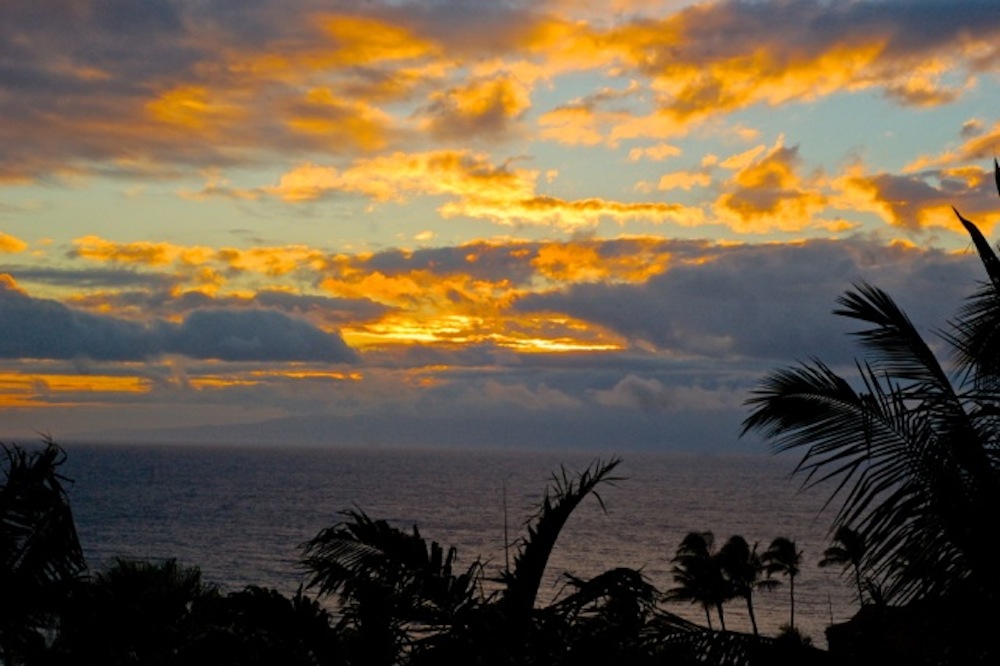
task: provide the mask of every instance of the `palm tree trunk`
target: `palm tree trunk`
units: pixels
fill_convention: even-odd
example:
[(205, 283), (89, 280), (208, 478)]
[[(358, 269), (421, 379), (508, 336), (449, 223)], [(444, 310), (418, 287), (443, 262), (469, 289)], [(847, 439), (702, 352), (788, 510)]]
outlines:
[(751, 594), (746, 596), (746, 601), (749, 618), (750, 619), (754, 636), (758, 636), (759, 634), (753, 606)]
[(713, 627), (711, 617), (710, 607), (707, 603), (703, 607), (706, 615), (706, 619), (709, 630), (713, 630)]
[(789, 621), (790, 628), (794, 630), (795, 626), (795, 609), (794, 586), (794, 582), (795, 576), (790, 574), (789, 578), (790, 600), (790, 623)]
[(726, 631), (726, 626), (725, 626), (723, 606), (721, 602), (716, 604), (717, 613), (719, 618), (721, 631)]

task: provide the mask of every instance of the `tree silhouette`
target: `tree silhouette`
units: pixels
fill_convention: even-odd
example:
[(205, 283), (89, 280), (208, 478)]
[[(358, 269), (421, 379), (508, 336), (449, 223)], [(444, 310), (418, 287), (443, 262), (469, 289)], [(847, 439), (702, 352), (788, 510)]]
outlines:
[[(775, 451), (804, 450), (798, 470), (805, 474), (807, 485), (829, 481), (835, 485), (829, 501), (842, 500), (833, 527), (852, 526), (866, 543), (865, 568), (888, 601), (902, 603), (923, 599), (963, 598), (968, 606), (989, 606), (1000, 600), (1000, 569), (995, 562), (995, 519), (1000, 500), (1000, 344), (1000, 260), (973, 223), (955, 211), (974, 243), (988, 277), (939, 336), (950, 362), (943, 364), (906, 315), (886, 292), (863, 281), (840, 297), (835, 313), (866, 325), (856, 334), (867, 356), (857, 363), (858, 376), (849, 382), (819, 360), (769, 373), (747, 401), (752, 413), (743, 422), (743, 432), (755, 431), (770, 440)], [(1000, 192), (1000, 165), (994, 159), (994, 171)]]
[(787, 576), (789, 580), (790, 613), (789, 624), (790, 629), (795, 630), (795, 599), (794, 590), (795, 578), (800, 572), (800, 568), (803, 552), (797, 549), (795, 542), (786, 537), (777, 537), (771, 543), (767, 549), (761, 556), (761, 561), (765, 570), (769, 576), (776, 573)]
[(307, 586), (316, 589), (320, 595), (338, 594), (344, 617), (340, 627), (353, 637), (351, 642), (370, 664), (392, 664), (413, 647), (417, 639), (451, 624), (451, 618), (465, 606), (475, 603), (481, 577), (481, 564), (475, 561), (465, 572), (457, 574), (452, 571), (457, 560), (456, 549), (450, 548), (446, 553), (437, 542), (428, 543), (415, 527), (409, 533), (357, 510), (344, 512), (348, 519), (322, 531), (304, 545), (303, 564), (309, 575)]
[(199, 568), (182, 566), (172, 559), (160, 562), (118, 558), (106, 569), (96, 573), (90, 581), (75, 588), (62, 619), (60, 632), (54, 646), (54, 653), (62, 658), (62, 663), (107, 664), (173, 664), (182, 662), (181, 656), (196, 633), (196, 626), (192, 621), (193, 608), (204, 599), (218, 595), (218, 588), (204, 583)]
[(729, 587), (723, 576), (719, 561), (714, 550), (714, 536), (711, 531), (705, 532), (690, 532), (682, 539), (672, 560), (673, 564), (672, 571), (673, 579), (678, 585), (667, 591), (666, 598), (670, 601), (685, 601), (701, 605), (704, 610), (708, 627), (712, 630), (711, 609), (715, 610), (718, 616), (721, 630), (726, 631), (723, 604), (729, 597)]
[(857, 590), (859, 605), (864, 605), (864, 598), (862, 580), (862, 565), (866, 551), (864, 541), (861, 535), (846, 525), (838, 528), (833, 536), (833, 544), (824, 550), (823, 558), (818, 563), (820, 567), (837, 566), (843, 567), (845, 571), (850, 568)]
[(533, 608), (546, 565), (560, 533), (570, 515), (588, 495), (593, 494), (603, 509), (603, 500), (596, 489), (602, 484), (611, 484), (621, 479), (611, 474), (621, 461), (619, 457), (606, 462), (598, 460), (573, 479), (563, 467), (558, 475), (554, 474), (542, 500), (527, 525), (527, 537), (522, 538), (515, 556), (513, 570), (504, 572), (502, 578), (506, 586), (503, 595), (504, 602), (514, 613), (523, 615)]
[(42, 631), (47, 630), (73, 582), (87, 570), (63, 483), (67, 480), (57, 472), (65, 459), (65, 452), (47, 437), (43, 449), (31, 451), (15, 446), (2, 445), (4, 457), (2, 463), (4, 482), (0, 489), (0, 646), (0, 658), (7, 664), (16, 663), (18, 656), (39, 650), (43, 642)]
[(756, 551), (756, 543), (752, 548), (743, 536), (734, 535), (729, 538), (716, 555), (722, 575), (727, 584), (727, 598), (741, 598), (745, 601), (754, 636), (759, 635), (753, 603), (753, 593), (760, 583), (760, 575), (762, 568), (761, 561)]

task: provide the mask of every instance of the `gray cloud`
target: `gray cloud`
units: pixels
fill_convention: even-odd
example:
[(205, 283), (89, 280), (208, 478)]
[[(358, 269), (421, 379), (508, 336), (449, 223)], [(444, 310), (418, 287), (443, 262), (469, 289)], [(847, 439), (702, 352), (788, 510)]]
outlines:
[(0, 358), (70, 359), (80, 356), (97, 360), (143, 360), (166, 354), (181, 354), (195, 358), (234, 361), (303, 361), (354, 362), (358, 358), (338, 334), (326, 332), (308, 323), (271, 310), (196, 310), (179, 325), (160, 320), (148, 325), (72, 309), (56, 301), (33, 298), (6, 282), (0, 282)]
[(0, 265), (0, 274), (10, 274), (19, 283), (37, 283), (50, 285), (94, 288), (101, 287), (144, 287), (156, 289), (168, 289), (177, 282), (177, 278), (168, 274), (144, 272), (122, 269), (85, 269), (81, 270), (37, 267), (18, 265)]
[(196, 310), (190, 314), (178, 328), (170, 330), (165, 336), (168, 341), (165, 346), (169, 350), (196, 358), (216, 358), (229, 361), (354, 361), (357, 357), (338, 335), (329, 334), (307, 323), (270, 310)]
[(849, 322), (831, 315), (836, 299), (853, 284), (865, 279), (888, 290), (918, 323), (930, 328), (941, 328), (980, 279), (978, 260), (973, 256), (952, 256), (941, 252), (889, 247), (859, 237), (848, 241), (812, 241), (797, 245), (766, 245), (719, 248), (715, 260), (678, 266), (642, 285), (578, 285), (564, 291), (524, 297), (515, 306), (522, 311), (565, 313), (606, 327), (636, 342), (651, 344), (660, 350), (675, 354), (722, 359), (752, 358), (791, 361), (817, 355), (835, 362), (847, 362), (857, 352), (845, 333), (854, 330)]

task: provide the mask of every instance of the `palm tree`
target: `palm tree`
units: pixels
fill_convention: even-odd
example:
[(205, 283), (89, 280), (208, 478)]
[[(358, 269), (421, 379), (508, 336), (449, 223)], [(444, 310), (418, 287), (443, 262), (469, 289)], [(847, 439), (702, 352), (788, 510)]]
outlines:
[(864, 541), (860, 534), (844, 524), (837, 529), (833, 538), (833, 544), (825, 549), (823, 557), (818, 563), (820, 567), (835, 566), (841, 566), (846, 571), (849, 567), (852, 571), (860, 605), (864, 606), (864, 599), (861, 573), (863, 560), (866, 552)]
[(1000, 261), (973, 224), (958, 215), (974, 241), (990, 278), (965, 306), (941, 339), (951, 350), (954, 366), (946, 370), (906, 315), (884, 290), (862, 282), (839, 299), (840, 308), (834, 312), (869, 326), (857, 334), (869, 357), (857, 363), (858, 380), (848, 381), (818, 360), (773, 372), (765, 377), (748, 401), (751, 411), (742, 428), (764, 435), (776, 451), (801, 450), (805, 452), (796, 470), (806, 473), (806, 483), (834, 482), (830, 500), (843, 499), (833, 526), (853, 526), (868, 545), (869, 570), (885, 585), (887, 599), (902, 601), (966, 590), (976, 598), (995, 601), (1000, 595), (1000, 568), (995, 566), (995, 514), (1000, 502), (1000, 467), (997, 455), (1000, 444), (1000, 347), (994, 344), (1000, 320)]
[(786, 537), (777, 537), (771, 543), (767, 549), (761, 556), (761, 561), (768, 576), (777, 573), (788, 576), (789, 582), (790, 610), (789, 628), (795, 630), (795, 606), (794, 585), (796, 576), (800, 573), (800, 568), (803, 552), (798, 550), (794, 541)]
[(729, 597), (728, 586), (723, 576), (719, 561), (714, 550), (714, 536), (712, 532), (689, 532), (680, 543), (672, 560), (674, 565), (672, 569), (673, 579), (678, 585), (667, 591), (666, 598), (670, 601), (685, 601), (703, 606), (708, 627), (712, 630), (711, 609), (716, 609), (722, 631), (726, 630), (724, 618), (723, 604)]
[(304, 545), (303, 565), (310, 575), (306, 586), (317, 589), (320, 595), (338, 594), (343, 611), (342, 629), (350, 635), (362, 664), (393, 664), (406, 655), (415, 663), (476, 662), (487, 651), (491, 660), (508, 655), (518, 664), (528, 647), (537, 613), (534, 606), (546, 566), (559, 534), (574, 509), (591, 493), (603, 507), (597, 487), (618, 480), (611, 474), (622, 460), (615, 458), (606, 462), (598, 460), (576, 476), (563, 469), (555, 475), (528, 527), (528, 535), (520, 542), (513, 569), (501, 573), (502, 588), (496, 603), (486, 604), (482, 593), (482, 565), (478, 560), (462, 574), (452, 572), (457, 560), (454, 547), (445, 553), (437, 543), (426, 543), (415, 526), (409, 533), (357, 510), (345, 512), (349, 519), (324, 530)]
[(86, 565), (63, 484), (67, 481), (57, 470), (65, 460), (65, 452), (47, 437), (43, 449), (30, 451), (19, 447), (2, 445), (4, 457), (0, 463), (5, 481), (0, 487), (0, 588), (3, 600), (0, 604), (0, 659), (4, 663), (14, 663), (16, 656), (37, 648), (44, 641), (40, 632), (48, 626), (71, 585), (85, 573)]
[(78, 586), (72, 594), (53, 649), (69, 663), (118, 664), (164, 664), (185, 662), (180, 656), (195, 637), (193, 611), (200, 602), (218, 596), (218, 588), (203, 581), (199, 568), (182, 566), (172, 559), (161, 561), (130, 560), (118, 558), (106, 570), (98, 571), (88, 583)]
[(761, 582), (760, 578), (761, 566), (760, 558), (757, 554), (757, 543), (751, 547), (747, 540), (738, 535), (733, 535), (722, 546), (716, 555), (723, 576), (728, 584), (728, 590), (729, 598), (741, 597), (746, 602), (754, 637), (759, 635), (757, 629), (757, 617), (753, 611), (753, 592)]
[(343, 614), (342, 629), (354, 637), (353, 646), (372, 664), (391, 664), (414, 646), (418, 635), (425, 638), (435, 630), (450, 626), (450, 619), (464, 607), (475, 603), (481, 580), (481, 563), (477, 560), (464, 573), (456, 574), (453, 569), (457, 561), (456, 549), (450, 548), (447, 552), (436, 542), (427, 543), (415, 526), (410, 533), (392, 526), (384, 520), (374, 520), (361, 510), (343, 512), (349, 519), (321, 531), (304, 546), (303, 566), (309, 572), (308, 587), (317, 589), (320, 595), (338, 594)]

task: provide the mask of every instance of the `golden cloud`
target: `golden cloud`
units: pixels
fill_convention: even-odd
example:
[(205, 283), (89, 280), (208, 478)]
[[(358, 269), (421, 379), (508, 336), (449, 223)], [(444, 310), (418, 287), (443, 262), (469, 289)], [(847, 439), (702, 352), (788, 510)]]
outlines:
[(776, 229), (783, 231), (799, 231), (813, 224), (813, 217), (825, 209), (830, 199), (821, 190), (822, 183), (818, 177), (804, 178), (797, 173), (800, 162), (797, 147), (788, 148), (783, 145), (783, 139), (779, 138), (778, 142), (770, 149), (760, 146), (722, 161), (719, 165), (737, 171), (723, 186), (725, 192), (714, 202), (714, 209), (719, 218), (735, 230), (742, 233), (765, 233)]
[(0, 253), (18, 253), (27, 249), (28, 245), (24, 241), (3, 232), (0, 232)]
[(957, 206), (966, 216), (974, 215), (976, 224), (987, 234), (1000, 220), (1000, 211), (995, 210), (994, 197), (982, 196), (983, 191), (995, 191), (992, 172), (976, 167), (959, 167), (899, 175), (884, 173), (869, 174), (857, 164), (833, 182), (840, 198), (853, 209), (873, 212), (891, 225), (914, 231), (929, 227), (941, 227), (964, 233), (952, 209)]
[(629, 251), (612, 255), (601, 252), (602, 244), (597, 242), (546, 243), (540, 246), (531, 264), (538, 274), (551, 282), (570, 284), (589, 282), (627, 282), (640, 283), (667, 270), (671, 255), (663, 249), (663, 244), (657, 240), (637, 238), (629, 241)]
[(711, 184), (711, 177), (708, 173), (698, 172), (681, 171), (665, 174), (660, 178), (657, 184), (657, 189), (662, 190), (682, 189), (688, 191), (695, 187), (706, 187)]
[(312, 141), (318, 142), (338, 152), (343, 149), (345, 142), (366, 151), (372, 151), (384, 147), (388, 140), (388, 129), (394, 120), (389, 115), (368, 103), (360, 100), (346, 100), (339, 97), (328, 86), (307, 91), (304, 100), (291, 106), (286, 123), (289, 128), (297, 133), (308, 135)]
[(304, 164), (283, 175), (276, 186), (264, 190), (289, 202), (314, 200), (330, 192), (338, 191), (364, 195), (381, 202), (392, 201), (403, 202), (412, 194), (429, 195), (487, 196), (500, 198), (530, 196), (538, 172), (491, 165), (483, 154), (449, 150), (412, 154), (398, 152), (375, 158), (357, 161), (353, 166), (343, 170), (311, 164)]
[(73, 255), (100, 261), (107, 261), (155, 266), (162, 266), (177, 262), (193, 266), (207, 262), (214, 253), (210, 248), (198, 246), (194, 247), (178, 246), (170, 243), (141, 241), (128, 243), (118, 243), (106, 240), (97, 236), (90, 235), (73, 240)]
[(635, 162), (645, 159), (655, 161), (662, 161), (671, 157), (679, 156), (683, 152), (681, 148), (668, 144), (661, 143), (656, 145), (644, 148), (637, 148), (631, 149), (628, 156), (628, 161)]
[(245, 116), (244, 111), (235, 105), (218, 99), (216, 94), (201, 86), (182, 85), (163, 92), (155, 99), (146, 104), (147, 111), (154, 120), (165, 124), (178, 126), (184, 130), (195, 131), (206, 131), (239, 122)]
[(404, 202), (412, 195), (450, 195), (456, 198), (441, 205), (437, 211), (445, 218), (464, 216), (487, 219), (505, 225), (531, 224), (550, 225), (569, 230), (594, 227), (603, 217), (622, 223), (633, 220), (661, 223), (669, 221), (685, 225), (696, 225), (704, 222), (704, 213), (699, 209), (672, 203), (654, 202), (624, 202), (595, 198), (568, 200), (536, 194), (535, 187), (539, 174), (534, 170), (492, 165), (484, 155), (461, 151), (433, 151), (426, 153), (410, 154), (398, 152), (386, 156), (358, 161), (346, 170), (306, 163), (283, 175), (276, 186), (265, 188), (267, 192), (288, 202), (311, 201), (333, 192), (343, 192), (367, 196), (379, 202)]
[(520, 117), (530, 106), (530, 90), (526, 84), (511, 76), (497, 76), (492, 78), (472, 80), (464, 85), (441, 92), (432, 93), (429, 105), (425, 112), (428, 117), (425, 122), (427, 130), (440, 138), (457, 138), (482, 135), (497, 136), (509, 131), (511, 121)]

